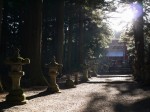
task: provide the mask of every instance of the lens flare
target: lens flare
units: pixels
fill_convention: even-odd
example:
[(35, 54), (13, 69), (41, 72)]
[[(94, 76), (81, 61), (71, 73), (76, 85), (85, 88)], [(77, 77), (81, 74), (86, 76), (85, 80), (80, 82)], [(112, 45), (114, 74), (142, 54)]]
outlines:
[(143, 13), (143, 9), (142, 5), (137, 2), (136, 2), (131, 5), (132, 11), (134, 15), (134, 18), (135, 20), (140, 17)]
[(132, 25), (133, 21), (134, 21), (139, 17), (141, 16), (143, 12), (142, 13), (143, 9), (141, 5), (137, 3), (132, 3), (134, 4), (127, 4), (120, 7), (118, 7), (117, 11), (113, 13), (112, 13), (108, 16), (110, 16), (109, 22), (110, 20), (110, 27), (114, 30), (119, 32), (125, 29), (126, 29), (127, 26)]

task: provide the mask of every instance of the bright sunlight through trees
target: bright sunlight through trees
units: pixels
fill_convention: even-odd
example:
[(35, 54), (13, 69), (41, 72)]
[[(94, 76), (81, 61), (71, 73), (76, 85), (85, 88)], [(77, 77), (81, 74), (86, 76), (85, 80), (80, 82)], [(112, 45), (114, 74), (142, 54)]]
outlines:
[(115, 7), (117, 7), (117, 9), (115, 11), (111, 12), (106, 12), (106, 16), (108, 20), (107, 21), (111, 29), (114, 31), (120, 32), (126, 29), (128, 25), (129, 28), (136, 19), (138, 17), (142, 14), (142, 6), (141, 6), (137, 3), (136, 2), (132, 4), (120, 4), (122, 3), (118, 4), (116, 2)]

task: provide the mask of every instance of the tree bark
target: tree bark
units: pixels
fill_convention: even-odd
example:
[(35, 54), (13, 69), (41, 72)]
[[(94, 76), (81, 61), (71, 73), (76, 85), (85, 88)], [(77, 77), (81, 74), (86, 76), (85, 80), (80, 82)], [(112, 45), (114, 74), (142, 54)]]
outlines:
[(56, 51), (55, 55), (56, 57), (56, 61), (61, 64), (63, 63), (63, 54), (64, 44), (63, 46), (64, 38), (64, 0), (58, 0), (58, 4), (56, 5), (58, 5), (56, 17), (56, 23), (57, 21), (56, 25), (57, 23), (56, 36), (57, 34), (55, 41), (55, 45)]
[(1, 13), (2, 14), (1, 17), (2, 17), (1, 26), (0, 41), (0, 69), (1, 81), (3, 85), (3, 88), (7, 90), (8, 89), (10, 89), (10, 83), (11, 85), (10, 77), (8, 75), (9, 67), (4, 63), (6, 59), (7, 55), (7, 50), (6, 50), (8, 46), (7, 45), (8, 40), (9, 42), (8, 38), (9, 36), (7, 35), (9, 35), (8, 31), (7, 16), (9, 12), (8, 9), (8, 5), (7, 0), (6, 1), (2, 0), (0, 0), (1, 1), (0, 6), (1, 4), (2, 8), (4, 8)]
[[(8, 40), (8, 33), (7, 22), (8, 8), (7, 9), (8, 5), (6, 1), (3, 1), (3, 5), (0, 3), (1, 7), (0, 14), (0, 58), (2, 61), (1, 62), (4, 62), (4, 60), (6, 57), (6, 46), (7, 48), (6, 44)], [(4, 7), (4, 9), (2, 12), (2, 7)], [(0, 0), (1, 1), (2, 3), (2, 0)], [(3, 64), (5, 63), (1, 63)]]
[[(1, 45), (1, 28), (2, 24), (1, 26), (2, 20), (2, 8), (3, 0), (0, 0), (0, 47)], [(1, 79), (1, 74), (0, 76), (0, 92), (4, 90), (3, 89)], [(0, 67), (0, 69), (1, 69), (1, 68)]]
[[(143, 27), (143, 9), (142, 7), (139, 9), (139, 11), (141, 14), (134, 23), (134, 34), (135, 42), (136, 56), (136, 60), (135, 60), (137, 64), (136, 66), (137, 74), (136, 73), (137, 77), (137, 80), (141, 80), (142, 74), (143, 74), (144, 60), (144, 42)], [(139, 6), (143, 6), (142, 5), (142, 1), (137, 2), (141, 5)]]
[(72, 34), (73, 26), (71, 18), (69, 21), (69, 32), (68, 45), (68, 49), (67, 62), (67, 66), (69, 73), (71, 71), (72, 63), (71, 64), (72, 56)]
[(82, 11), (82, 6), (78, 6), (80, 7), (79, 10), (79, 64), (83, 64), (84, 62), (84, 33), (83, 35), (84, 31), (84, 26), (83, 17), (84, 15)]
[(1, 43), (1, 29), (2, 17), (2, 10), (3, 4), (3, 0), (0, 0), (0, 45)]
[(41, 61), (41, 48), (42, 30), (42, 0), (33, 0), (31, 1), (29, 0), (28, 6), (29, 10), (28, 9), (25, 17), (24, 30), (23, 47), (23, 52), (24, 56), (30, 58), (31, 62), (29, 65), (26, 65), (28, 70), (28, 74), (31, 79), (32, 83), (35, 84), (43, 84), (44, 82), (43, 78), (42, 78)]

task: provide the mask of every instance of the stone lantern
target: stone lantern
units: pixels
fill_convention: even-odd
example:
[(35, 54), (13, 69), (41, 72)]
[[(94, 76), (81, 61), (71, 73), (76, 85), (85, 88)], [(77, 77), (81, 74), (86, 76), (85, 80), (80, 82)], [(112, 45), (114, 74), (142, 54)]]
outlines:
[(47, 92), (54, 93), (59, 93), (60, 92), (58, 84), (56, 82), (56, 78), (58, 74), (58, 70), (62, 67), (62, 64), (58, 64), (55, 59), (55, 57), (53, 57), (52, 61), (47, 65), (45, 66), (47, 66), (49, 70), (49, 74), (48, 72), (50, 79), (50, 83), (48, 89), (47, 87)]
[(82, 66), (83, 72), (83, 76), (81, 80), (81, 81), (86, 82), (89, 80), (88, 77), (88, 66), (85, 62)]
[(12, 83), (12, 88), (8, 95), (6, 97), (6, 102), (14, 104), (25, 104), (26, 102), (26, 98), (24, 94), (22, 88), (21, 90), (20, 83), (21, 77), (25, 74), (23, 70), (22, 72), (22, 65), (29, 64), (30, 62), (31, 61), (27, 58), (23, 59), (25, 58), (20, 57), (20, 53), (19, 55), (20, 50), (17, 48), (15, 49), (14, 50), (14, 56), (10, 58), (7, 58), (5, 62), (6, 64), (10, 65), (11, 71), (10, 69), (9, 76), (11, 77)]
[(98, 64), (96, 63), (94, 63), (93, 66), (92, 71), (93, 69), (93, 76), (97, 77), (97, 71), (96, 73)]
[(73, 75), (75, 76), (75, 80), (74, 83), (77, 84), (79, 83), (79, 79), (78, 81), (79, 77), (79, 73), (77, 72)]
[(68, 73), (66, 83), (65, 84), (67, 88), (75, 88), (76, 87), (75, 84), (71, 78), (71, 77)]

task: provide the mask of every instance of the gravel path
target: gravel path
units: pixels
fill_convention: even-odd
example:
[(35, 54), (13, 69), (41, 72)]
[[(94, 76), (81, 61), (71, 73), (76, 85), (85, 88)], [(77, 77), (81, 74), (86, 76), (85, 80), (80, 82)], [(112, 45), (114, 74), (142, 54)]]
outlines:
[(141, 89), (137, 84), (133, 82), (131, 77), (128, 75), (107, 75), (109, 76), (103, 75), (101, 75), (97, 77), (92, 77), (89, 82), (78, 84), (76, 88), (68, 89), (61, 89), (61, 93), (51, 94), (43, 94), (43, 91), (47, 88), (43, 87), (36, 87), (26, 90), (25, 91), (28, 101), (28, 103), (24, 105), (14, 106), (8, 106), (3, 104), (4, 99), (5, 101), (5, 95), (7, 94), (1, 94), (0, 105), (0, 112), (150, 112), (150, 90), (148, 89)]

